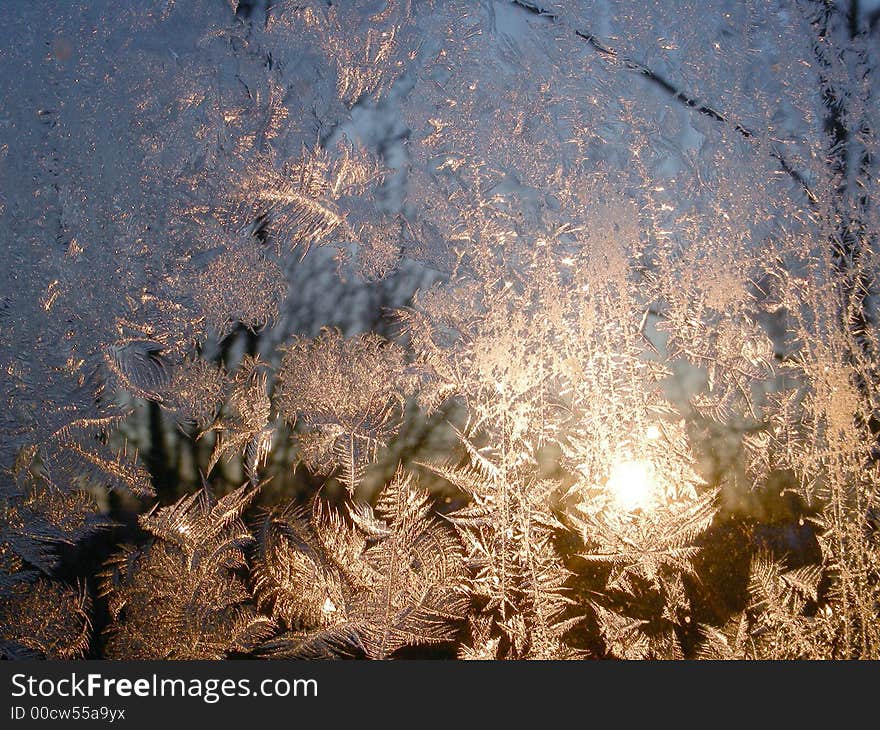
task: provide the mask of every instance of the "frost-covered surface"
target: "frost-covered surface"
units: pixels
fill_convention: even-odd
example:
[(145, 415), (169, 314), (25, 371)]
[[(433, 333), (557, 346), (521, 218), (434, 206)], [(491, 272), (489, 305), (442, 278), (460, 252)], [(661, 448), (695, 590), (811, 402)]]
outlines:
[[(868, 3), (762, 2), (463, 1), (165, 2), (11, 3), (0, 31), (0, 469), (0, 652), (10, 656), (318, 656), (353, 653), (382, 658), (409, 645), (446, 644), (466, 658), (659, 657), (878, 657), (878, 331), (876, 297), (878, 270), (878, 9)], [(143, 532), (81, 586), (66, 583), (59, 546), (79, 544), (133, 509)], [(282, 486), (298, 464), (317, 482), (341, 485), (341, 504), (297, 508)], [(58, 614), (57, 631), (20, 622), (26, 608)], [(94, 602), (111, 609), (107, 631), (90, 635)], [(258, 492), (278, 504), (261, 516), (252, 508)], [(735, 550), (718, 549), (718, 535), (734, 531)], [(780, 517), (767, 496), (781, 493), (789, 505)], [(446, 495), (444, 504), (421, 490), (418, 479)], [(238, 469), (243, 487), (219, 496)], [(202, 477), (194, 496), (173, 491)]]

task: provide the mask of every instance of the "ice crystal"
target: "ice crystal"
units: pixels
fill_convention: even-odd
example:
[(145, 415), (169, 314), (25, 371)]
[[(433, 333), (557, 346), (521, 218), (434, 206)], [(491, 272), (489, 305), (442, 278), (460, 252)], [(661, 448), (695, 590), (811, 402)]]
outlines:
[(256, 613), (250, 602), (250, 594), (243, 579), (236, 573), (246, 567), (243, 546), (253, 539), (240, 519), (241, 513), (254, 496), (253, 489), (245, 486), (215, 501), (206, 490), (183, 498), (175, 504), (141, 516), (141, 525), (154, 539), (144, 548), (127, 547), (112, 558), (104, 575), (102, 592), (106, 595), (113, 620), (107, 631), (106, 655), (117, 658), (162, 659), (220, 659), (234, 652), (247, 652), (272, 631), (271, 621)]
[(298, 340), (287, 346), (282, 360), (276, 397), (280, 411), (291, 424), (302, 423), (305, 431), (297, 435), (305, 462), (314, 469), (325, 472), (338, 468), (343, 482), (352, 493), (362, 479), (366, 466), (376, 459), (376, 451), (397, 431), (405, 398), (416, 385), (416, 376), (407, 365), (403, 349), (373, 334), (345, 340), (338, 331), (327, 330), (314, 340)]
[(259, 602), (270, 609), (271, 615), (293, 631), (273, 639), (264, 649), (273, 656), (299, 657), (328, 656), (359, 648), (370, 658), (386, 658), (403, 646), (447, 642), (454, 637), (468, 601), (463, 589), (464, 567), (462, 549), (451, 530), (432, 515), (428, 496), (411, 484), (411, 478), (399, 472), (381, 493), (375, 507), (359, 502), (348, 507), (349, 520), (316, 504), (310, 517), (287, 512), (268, 514), (261, 531), (255, 588)]

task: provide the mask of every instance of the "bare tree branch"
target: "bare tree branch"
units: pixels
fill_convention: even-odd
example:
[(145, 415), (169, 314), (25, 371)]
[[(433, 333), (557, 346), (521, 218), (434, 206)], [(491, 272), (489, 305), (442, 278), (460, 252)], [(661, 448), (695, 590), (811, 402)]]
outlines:
[[(643, 64), (628, 57), (620, 55), (617, 51), (601, 41), (593, 34), (585, 30), (574, 29), (575, 35), (584, 40), (602, 56), (616, 60), (629, 70), (636, 72), (667, 93), (680, 103), (716, 121), (729, 125), (745, 139), (756, 139), (755, 132), (712, 107), (702, 103), (695, 97), (684, 92), (660, 74)], [(818, 199), (801, 173), (794, 168), (783, 154), (776, 147), (770, 146), (769, 155), (779, 163), (781, 169), (802, 188), (812, 206), (818, 205)], [(525, 0), (512, 0), (513, 4), (518, 6), (531, 13), (555, 22), (561, 22), (562, 18), (557, 14), (546, 10), (536, 3)]]

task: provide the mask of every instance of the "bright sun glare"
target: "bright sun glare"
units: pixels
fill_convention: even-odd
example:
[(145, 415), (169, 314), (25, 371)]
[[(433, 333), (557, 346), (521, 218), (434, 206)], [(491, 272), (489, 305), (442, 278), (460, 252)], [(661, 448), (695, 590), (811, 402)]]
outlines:
[(654, 481), (652, 477), (652, 468), (649, 462), (638, 460), (620, 461), (614, 464), (607, 482), (607, 486), (619, 508), (626, 511), (649, 508), (656, 499), (656, 493)]

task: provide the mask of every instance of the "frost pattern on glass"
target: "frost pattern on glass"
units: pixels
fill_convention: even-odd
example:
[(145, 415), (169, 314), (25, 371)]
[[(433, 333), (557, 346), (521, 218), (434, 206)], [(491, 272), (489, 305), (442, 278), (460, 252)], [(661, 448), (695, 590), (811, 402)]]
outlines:
[[(880, 658), (878, 230), (878, 23), (856, 3), (590, 0), (279, 2), (192, 3), (20, 4), (7, 15), (0, 102), (0, 654), (7, 657), (223, 658), (229, 655), (386, 658), (425, 645), (461, 658)], [(124, 540), (103, 551), (104, 573), (70, 577), (79, 547)], [(285, 478), (306, 473), (310, 495), (284, 493)], [(110, 623), (92, 630), (96, 600), (109, 609)]]

